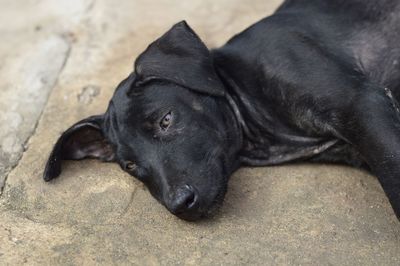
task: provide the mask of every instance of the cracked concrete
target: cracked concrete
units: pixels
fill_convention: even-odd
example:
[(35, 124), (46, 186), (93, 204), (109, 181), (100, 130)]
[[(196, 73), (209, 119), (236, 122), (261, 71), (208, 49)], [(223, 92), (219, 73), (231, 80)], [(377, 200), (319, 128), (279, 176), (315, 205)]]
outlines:
[(66, 162), (61, 177), (47, 184), (41, 178), (45, 162), (53, 144), (62, 131), (78, 120), (104, 111), (116, 85), (131, 71), (134, 58), (153, 40), (163, 33), (175, 22), (186, 19), (210, 47), (220, 46), (231, 36), (272, 12), (281, 1), (256, 0), (251, 3), (237, 0), (151, 1), (145, 0), (99, 1), (71, 0), (32, 0), (14, 1), (0, 0), (0, 32), (4, 41), (0, 45), (0, 129), (0, 185), (8, 175), (0, 201), (0, 264), (58, 265), (93, 264), (113, 265), (118, 264), (151, 265), (206, 265), (281, 264), (400, 265), (400, 226), (376, 178), (362, 171), (346, 167), (321, 165), (296, 165), (277, 167), (240, 169), (232, 178), (224, 205), (215, 218), (195, 223), (187, 223), (174, 217), (152, 198), (142, 184), (123, 173), (117, 165), (89, 160), (78, 162)]
[(64, 38), (57, 36), (50, 36), (36, 42), (29, 43), (29, 47), (20, 47), (26, 52), (16, 57), (7, 58), (3, 62), (7, 67), (0, 72), (1, 87), (0, 108), (0, 152), (2, 160), (0, 160), (0, 169), (3, 169), (0, 174), (0, 187), (2, 188), (8, 171), (14, 167), (20, 158), (25, 148), (25, 144), (29, 138), (34, 132), (39, 118), (47, 101), (49, 94), (56, 83), (57, 79), (65, 64), (69, 54), (70, 48), (69, 42)]

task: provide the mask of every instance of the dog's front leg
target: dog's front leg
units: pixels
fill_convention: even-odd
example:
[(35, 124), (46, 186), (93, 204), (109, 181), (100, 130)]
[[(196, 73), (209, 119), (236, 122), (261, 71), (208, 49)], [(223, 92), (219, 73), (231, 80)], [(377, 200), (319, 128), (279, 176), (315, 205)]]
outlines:
[(335, 123), (334, 127), (341, 138), (352, 144), (360, 153), (363, 158), (370, 167), (372, 171), (378, 178), (398, 218), (400, 219), (400, 116), (398, 104), (391, 94), (389, 89), (377, 88), (368, 88), (356, 97), (352, 106), (346, 110), (341, 110), (338, 114), (338, 119)]

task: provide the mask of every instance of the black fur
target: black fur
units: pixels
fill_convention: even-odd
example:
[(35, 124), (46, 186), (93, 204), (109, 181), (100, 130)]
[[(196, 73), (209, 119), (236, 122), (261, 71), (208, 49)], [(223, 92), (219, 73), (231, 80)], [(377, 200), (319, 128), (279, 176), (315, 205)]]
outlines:
[(400, 116), (397, 100), (400, 96), (400, 2), (393, 0), (374, 2), (355, 0), (287, 0), (274, 14), (235, 36), (224, 46), (210, 52), (185, 21), (179, 23), (148, 47), (136, 60), (135, 69), (118, 87), (105, 114), (83, 120), (66, 131), (57, 142), (47, 164), (44, 177), (47, 182), (61, 173), (61, 159), (78, 159), (93, 157), (108, 161), (116, 161), (128, 172), (143, 181), (153, 195), (173, 213), (184, 219), (194, 220), (212, 213), (222, 202), (230, 175), (241, 165), (272, 165), (301, 161), (343, 163), (368, 169), (377, 175), (398, 218), (400, 214)]

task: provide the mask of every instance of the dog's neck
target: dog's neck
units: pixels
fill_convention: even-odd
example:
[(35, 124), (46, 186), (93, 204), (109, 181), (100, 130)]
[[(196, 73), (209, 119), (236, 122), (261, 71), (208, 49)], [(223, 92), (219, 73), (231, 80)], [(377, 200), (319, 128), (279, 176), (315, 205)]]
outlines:
[[(236, 127), (240, 130), (240, 137), (241, 149), (239, 153), (239, 157), (243, 155), (243, 153), (247, 154), (251, 151), (254, 151), (254, 147), (256, 146), (260, 147), (269, 145), (261, 137), (256, 135), (253, 131), (254, 127), (253, 125), (249, 125), (245, 118), (243, 114), (243, 110), (245, 107), (242, 102), (243, 99), (239, 97), (241, 89), (235, 81), (221, 68), (217, 68), (217, 72), (224, 84), (226, 88), (224, 97), (229, 106), (235, 120)], [(267, 151), (263, 157), (268, 157)], [(260, 156), (261, 154), (257, 155)]]
[(235, 118), (237, 125), (241, 132), (241, 148), (238, 153), (238, 157), (241, 164), (257, 166), (272, 165), (280, 164), (292, 161), (296, 161), (311, 157), (335, 144), (336, 140), (323, 142), (320, 138), (308, 137), (290, 130), (286, 125), (270, 112), (268, 108), (260, 104), (259, 99), (252, 98), (248, 92), (248, 88), (241, 88), (235, 80), (231, 77), (221, 68), (217, 68), (217, 71), (226, 88), (225, 97)]

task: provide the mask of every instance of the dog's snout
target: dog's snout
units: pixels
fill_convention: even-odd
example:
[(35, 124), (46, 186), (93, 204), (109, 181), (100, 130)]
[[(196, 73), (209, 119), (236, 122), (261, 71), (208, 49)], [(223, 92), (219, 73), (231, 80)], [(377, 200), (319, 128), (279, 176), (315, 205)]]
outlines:
[(174, 214), (179, 216), (182, 215), (186, 215), (191, 212), (197, 208), (198, 196), (196, 191), (192, 187), (188, 185), (184, 185), (176, 190), (171, 196), (168, 206), (167, 206), (170, 211)]

